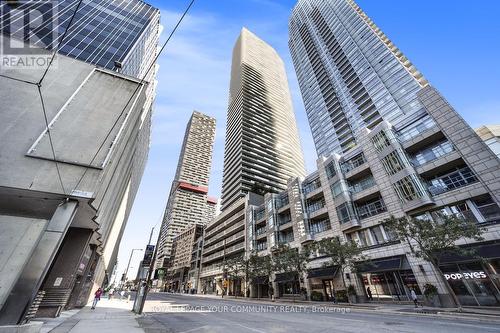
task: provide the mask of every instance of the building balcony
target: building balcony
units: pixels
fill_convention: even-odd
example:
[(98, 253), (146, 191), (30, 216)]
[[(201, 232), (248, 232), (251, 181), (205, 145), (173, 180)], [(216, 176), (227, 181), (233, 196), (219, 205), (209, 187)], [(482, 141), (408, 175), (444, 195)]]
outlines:
[(355, 218), (353, 218), (339, 225), (342, 232), (346, 232), (345, 231), (361, 227), (361, 224), (359, 220)]
[(255, 232), (256, 236), (263, 235), (261, 234), (266, 234), (267, 230), (267, 228), (266, 227), (262, 227), (255, 230)]
[(304, 183), (302, 188), (303, 192), (303, 194), (307, 196), (310, 193), (315, 191), (319, 189), (321, 189), (321, 183), (319, 179), (317, 179), (313, 181), (308, 183)]
[(317, 218), (326, 214), (328, 214), (328, 211), (326, 205), (322, 206), (322, 207), (311, 212), (308, 212), (308, 218), (315, 219), (313, 218)]
[(309, 223), (309, 230), (310, 234), (314, 235), (329, 230), (331, 230), (331, 225), (330, 221), (327, 217), (326, 219), (318, 220), (317, 221), (311, 220)]
[(364, 178), (358, 181), (354, 182), (350, 182), (349, 189), (349, 191), (353, 194), (355, 194), (363, 191), (376, 185), (375, 181), (372, 175), (369, 176)]
[(446, 168), (450, 164), (456, 164), (463, 163), (460, 154), (456, 151), (452, 151), (448, 153), (426, 163), (421, 165), (416, 166), (415, 169), (422, 177), (431, 173), (436, 173), (438, 170)]
[(346, 161), (341, 163), (340, 166), (341, 169), (344, 174), (348, 173), (353, 170), (360, 167), (361, 166), (366, 164), (366, 159), (363, 153), (361, 153), (356, 156)]
[(428, 185), (428, 191), (434, 196), (469, 185), (478, 181), (477, 177), (475, 175), (469, 167), (465, 166), (465, 167), (458, 168), (448, 173), (435, 178), (431, 179), (427, 181)]
[(428, 116), (419, 121), (415, 124), (408, 127), (402, 130), (397, 133), (397, 137), (400, 142), (404, 144), (409, 142), (416, 138), (416, 139), (420, 139), (422, 135), (431, 131), (432, 130), (438, 129), (433, 119)]

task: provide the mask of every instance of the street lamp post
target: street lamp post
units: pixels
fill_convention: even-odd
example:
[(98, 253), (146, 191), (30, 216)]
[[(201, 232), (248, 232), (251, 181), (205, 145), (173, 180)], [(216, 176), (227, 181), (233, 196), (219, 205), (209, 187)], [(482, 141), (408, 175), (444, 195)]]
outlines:
[(132, 249), (131, 252), (127, 266), (127, 267), (123, 276), (123, 280), (126, 280), (124, 281), (122, 281), (122, 285), (123, 287), (123, 282), (125, 282), (127, 280), (127, 276), (131, 261), (134, 251), (143, 251), (143, 249), (137, 248), (136, 249)]

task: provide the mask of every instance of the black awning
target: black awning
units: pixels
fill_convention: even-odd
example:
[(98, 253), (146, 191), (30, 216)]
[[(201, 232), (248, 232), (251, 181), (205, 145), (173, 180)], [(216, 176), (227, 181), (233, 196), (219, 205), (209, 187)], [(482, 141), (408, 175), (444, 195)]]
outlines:
[(338, 266), (330, 266), (328, 267), (324, 267), (313, 269), (308, 270), (307, 273), (307, 278), (331, 277), (333, 277), (337, 274), (338, 270)]
[(266, 276), (260, 276), (253, 278), (252, 281), (253, 284), (267, 284), (268, 280), (268, 277)]
[(361, 263), (357, 265), (356, 269), (358, 273), (380, 272), (385, 271), (397, 270), (401, 269), (402, 261), (402, 256), (397, 257), (385, 258), (373, 260)]
[(466, 251), (470, 251), (471, 252), (466, 254), (452, 253), (446, 253), (441, 256), (440, 260), (440, 264), (454, 263), (459, 262), (475, 260), (479, 260), (479, 258), (489, 259), (500, 258), (500, 243), (496, 242), (485, 244), (474, 244), (460, 247)]
[(297, 276), (297, 272), (289, 272), (287, 273), (282, 273), (276, 274), (275, 281), (276, 282), (285, 282), (298, 280)]

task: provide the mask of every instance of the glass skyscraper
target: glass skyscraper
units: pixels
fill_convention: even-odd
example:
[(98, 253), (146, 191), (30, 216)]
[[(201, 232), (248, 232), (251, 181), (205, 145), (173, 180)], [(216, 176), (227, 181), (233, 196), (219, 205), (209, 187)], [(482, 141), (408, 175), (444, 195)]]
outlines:
[[(150, 63), (155, 52), (158, 40), (159, 30), (159, 10), (141, 1), (135, 0), (97, 0), (95, 1), (83, 1), (78, 9), (59, 49), (59, 53), (108, 69), (117, 69), (115, 62), (121, 63), (122, 72), (132, 76), (139, 77), (144, 69), (144, 65)], [(57, 47), (61, 37), (65, 32), (78, 4), (79, 0), (41, 1), (1, 2), (0, 7), (0, 12), (2, 16), (0, 30), (14, 38), (21, 39), (30, 42), (33, 46), (50, 49)], [(25, 19), (27, 14), (33, 20), (29, 22)]]
[(425, 115), (422, 104), (417, 100), (417, 92), (428, 83), (412, 64), (356, 4), (350, 0), (299, 0), (293, 11), (289, 24), (290, 39), (289, 45), (296, 70), (315, 144), (319, 156), (345, 152), (356, 146), (357, 132), (364, 127), (372, 128), (383, 120), (390, 122), (396, 128), (401, 128)]

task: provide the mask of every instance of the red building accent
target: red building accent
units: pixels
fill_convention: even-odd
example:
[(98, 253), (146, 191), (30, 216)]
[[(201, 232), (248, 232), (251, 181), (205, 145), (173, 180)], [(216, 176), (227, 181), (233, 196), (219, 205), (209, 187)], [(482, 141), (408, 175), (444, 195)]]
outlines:
[(178, 187), (179, 188), (193, 192), (197, 193), (206, 194), (208, 193), (208, 188), (209, 187), (196, 185), (185, 182), (179, 182)]
[(213, 197), (207, 197), (207, 202), (213, 204), (217, 204), (217, 198)]

